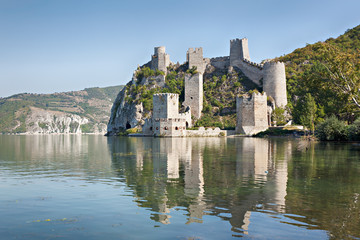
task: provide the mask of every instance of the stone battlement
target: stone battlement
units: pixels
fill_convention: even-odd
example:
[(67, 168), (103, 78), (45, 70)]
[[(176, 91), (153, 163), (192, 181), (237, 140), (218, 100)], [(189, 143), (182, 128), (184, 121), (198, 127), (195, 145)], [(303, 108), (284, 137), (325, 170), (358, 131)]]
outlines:
[(255, 92), (250, 95), (246, 95), (241, 97), (237, 97), (236, 99), (237, 117), (236, 132), (241, 134), (252, 135), (265, 130), (268, 128), (268, 124), (267, 101), (267, 97), (266, 93), (257, 93)]
[(243, 59), (243, 62), (247, 63), (248, 65), (256, 67), (260, 69), (263, 69), (263, 64), (259, 64), (251, 61), (247, 59)]
[(267, 96), (265, 92), (261, 93), (254, 92), (251, 94), (246, 94), (242, 96), (244, 102), (245, 101), (252, 102), (254, 101), (263, 100), (265, 99), (267, 102)]
[(158, 46), (160, 47), (155, 47), (154, 50), (154, 55), (165, 54), (165, 48), (166, 50), (165, 46)]
[(178, 97), (178, 94), (174, 93), (157, 93), (152, 96), (155, 96), (168, 97), (168, 96), (172, 98), (173, 97)]
[(234, 62), (240, 60), (246, 59), (250, 61), (250, 58), (248, 46), (248, 40), (247, 38), (237, 39), (239, 38), (231, 40), (230, 41), (230, 66), (234, 66)]
[(203, 51), (202, 47), (198, 48), (189, 48), (186, 54), (186, 58), (188, 63), (189, 70), (190, 69), (195, 66), (196, 67), (198, 72), (203, 73), (204, 73), (206, 67), (206, 63), (203, 57)]
[(188, 53), (201, 53), (202, 55), (203, 51), (202, 47), (198, 47), (200, 48), (197, 48), (193, 49), (195, 48), (190, 48), (188, 49)]

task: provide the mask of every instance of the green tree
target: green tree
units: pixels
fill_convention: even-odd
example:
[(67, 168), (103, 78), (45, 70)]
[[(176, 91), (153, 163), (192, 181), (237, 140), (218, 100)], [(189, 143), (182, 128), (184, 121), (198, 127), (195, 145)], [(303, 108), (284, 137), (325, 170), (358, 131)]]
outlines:
[(296, 108), (297, 108), (299, 120), (300, 123), (310, 129), (312, 133), (314, 133), (315, 127), (315, 123), (317, 116), (317, 107), (316, 103), (314, 99), (311, 95), (310, 93), (307, 93), (304, 98), (298, 101)]

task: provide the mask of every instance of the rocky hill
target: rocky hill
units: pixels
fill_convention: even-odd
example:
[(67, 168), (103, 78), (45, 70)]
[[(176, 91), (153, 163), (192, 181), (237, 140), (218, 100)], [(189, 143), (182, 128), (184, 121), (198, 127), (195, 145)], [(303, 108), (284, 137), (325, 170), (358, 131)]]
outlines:
[[(178, 93), (180, 96), (179, 107), (181, 111), (186, 109), (181, 109), (184, 98), (184, 82), (185, 74), (194, 74), (196, 69), (188, 69), (188, 64), (170, 64), (167, 70), (168, 72), (165, 77), (164, 72), (158, 70), (156, 71), (150, 69), (147, 63), (135, 71), (133, 78), (124, 88), (117, 97), (112, 108), (110, 120), (108, 126), (108, 135), (118, 134), (129, 128), (139, 127), (143, 124), (145, 119), (150, 117), (153, 108), (152, 103), (153, 94), (158, 93)], [(204, 83), (204, 106), (201, 118), (195, 123), (195, 127), (201, 126), (208, 127), (219, 127), (223, 129), (234, 129), (236, 122), (236, 107), (235, 96), (254, 89), (263, 90), (246, 77), (239, 69), (233, 68), (216, 67), (210, 64), (205, 70), (203, 77)]]
[(24, 93), (18, 94), (5, 98), (0, 98), (0, 133), (50, 134), (53, 133), (88, 133), (105, 134), (107, 125), (110, 115), (110, 110), (117, 94), (124, 86), (114, 86), (103, 88), (89, 88), (79, 91), (66, 92), (50, 94), (36, 94)]

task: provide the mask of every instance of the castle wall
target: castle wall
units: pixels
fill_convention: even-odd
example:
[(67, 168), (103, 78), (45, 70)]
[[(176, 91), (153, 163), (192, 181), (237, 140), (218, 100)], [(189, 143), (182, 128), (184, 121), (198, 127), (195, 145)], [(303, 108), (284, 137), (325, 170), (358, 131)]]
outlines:
[(153, 118), (153, 126), (154, 136), (170, 137), (185, 136), (186, 128), (186, 120), (183, 118)]
[(184, 106), (190, 106), (191, 110), (191, 114), (197, 119), (201, 118), (201, 112), (203, 108), (203, 75), (200, 73), (198, 73), (193, 75), (187, 74), (185, 76), (185, 100), (183, 103)]
[(168, 93), (161, 93), (159, 94), (154, 94), (153, 97), (153, 119), (162, 118), (177, 118), (179, 114), (179, 105), (178, 107), (179, 100), (179, 96), (178, 94)]
[(230, 65), (230, 59), (227, 55), (227, 57), (221, 57), (211, 58), (210, 60), (210, 64), (216, 68), (223, 69), (227, 69)]
[(155, 47), (154, 50), (154, 55), (152, 55), (151, 65), (151, 69), (155, 70), (158, 69), (166, 73), (167, 72), (167, 68), (170, 64), (170, 57), (165, 51), (165, 47), (163, 46), (159, 46), (161, 47)]
[(260, 86), (262, 85), (260, 81), (263, 77), (263, 70), (261, 66), (258, 66), (249, 62), (247, 62), (243, 60), (234, 60), (232, 64), (233, 64), (232, 66), (239, 68), (247, 77), (255, 83)]
[(268, 129), (267, 110), (267, 97), (266, 93), (262, 94), (258, 93), (254, 93), (249, 97), (245, 97), (237, 98), (236, 101), (237, 115), (237, 119), (236, 132), (241, 134), (252, 135), (265, 130)]
[(188, 49), (187, 54), (186, 56), (189, 67), (190, 70), (193, 66), (195, 66), (197, 67), (197, 71), (203, 74), (205, 70), (206, 66), (206, 64), (203, 57), (203, 51), (202, 47), (198, 48), (194, 48), (196, 49), (190, 48)]
[(286, 78), (285, 71), (285, 64), (281, 62), (267, 62), (264, 64), (263, 73), (264, 74), (263, 81), (263, 91), (264, 91), (275, 100), (275, 103), (276, 107), (285, 107), (287, 104)]
[(248, 39), (246, 38), (242, 38), (244, 39), (236, 39), (230, 40), (230, 66), (235, 66), (233, 65), (234, 61), (236, 61), (246, 59), (250, 61), (250, 58), (248, 46)]

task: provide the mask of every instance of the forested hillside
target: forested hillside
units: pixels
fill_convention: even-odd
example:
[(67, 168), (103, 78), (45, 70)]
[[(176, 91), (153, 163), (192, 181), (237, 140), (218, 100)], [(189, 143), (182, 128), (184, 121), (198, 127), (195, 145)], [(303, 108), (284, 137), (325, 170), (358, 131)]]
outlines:
[(344, 34), (336, 38), (330, 38), (324, 42), (318, 42), (314, 44), (308, 44), (306, 47), (297, 49), (291, 53), (276, 59), (285, 62), (286, 66), (287, 84), (288, 96), (293, 115), (295, 122), (309, 126), (311, 123), (316, 124), (321, 122), (326, 118), (334, 115), (340, 119), (351, 123), (360, 116), (360, 25), (352, 29), (347, 30)]
[[(69, 132), (74, 133), (76, 129), (80, 129), (84, 132), (92, 133), (100, 127), (105, 128), (109, 118), (111, 105), (116, 97), (117, 93), (121, 90), (123, 86), (112, 86), (114, 87), (97, 88), (87, 88), (81, 91), (77, 91), (48, 94), (37, 94), (23, 93), (0, 99), (0, 133), (26, 133), (24, 132), (36, 133), (33, 131), (44, 133), (52, 133), (51, 129), (53, 129), (57, 123), (55, 118), (61, 116), (68, 117), (73, 120), (75, 115), (79, 119), (85, 120), (86, 124), (82, 124), (73, 122), (67, 123), (61, 123), (62, 127), (57, 132), (63, 133), (65, 124), (68, 124), (71, 128)], [(53, 117), (53, 121), (43, 119), (45, 114)], [(96, 129), (93, 128), (97, 125)]]

